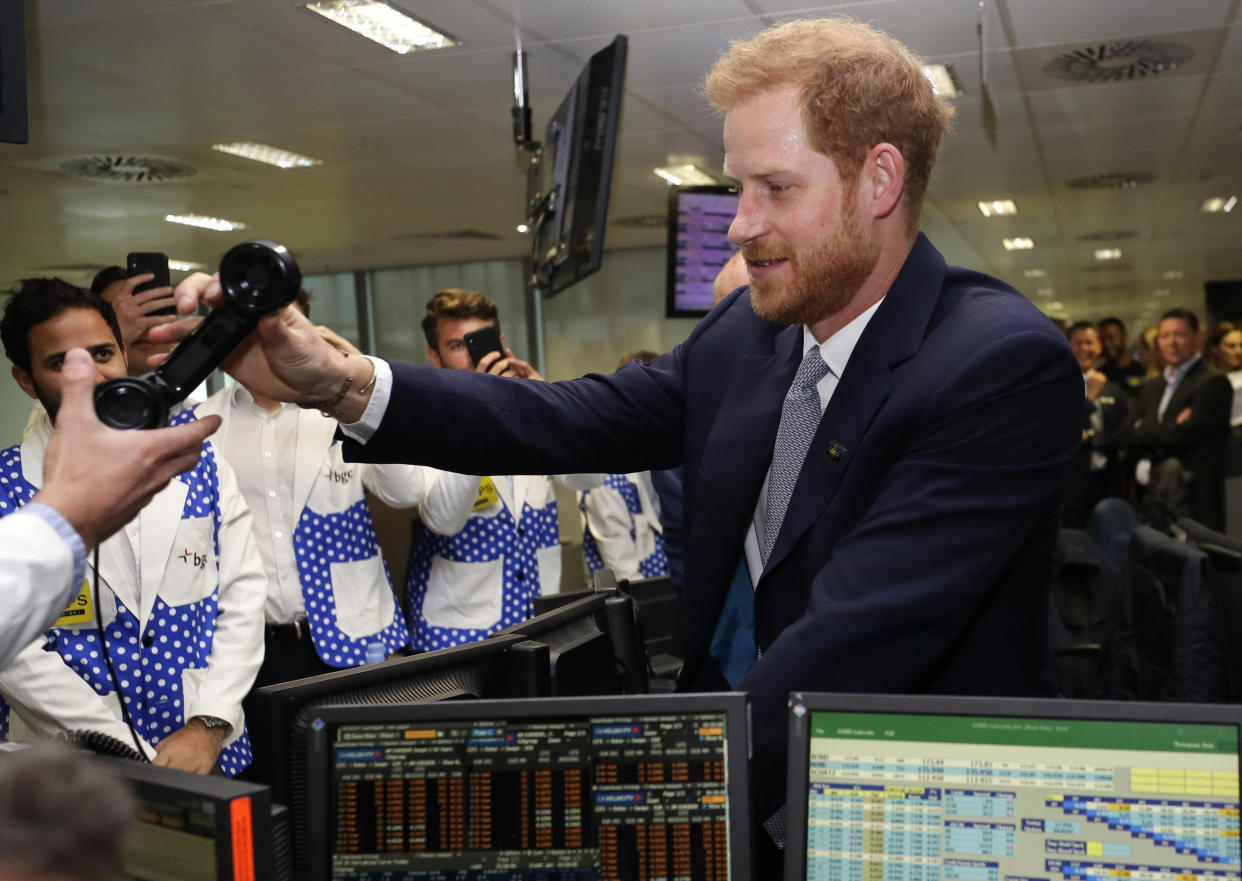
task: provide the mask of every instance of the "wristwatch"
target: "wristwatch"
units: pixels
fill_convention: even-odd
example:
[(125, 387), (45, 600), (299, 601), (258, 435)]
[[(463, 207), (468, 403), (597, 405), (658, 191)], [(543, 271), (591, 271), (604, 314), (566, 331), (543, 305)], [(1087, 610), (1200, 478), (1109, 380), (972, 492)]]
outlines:
[(227, 735), (232, 726), (228, 721), (215, 716), (205, 715), (199, 715), (194, 717), (201, 722), (203, 726), (209, 729), (225, 729), (224, 733)]

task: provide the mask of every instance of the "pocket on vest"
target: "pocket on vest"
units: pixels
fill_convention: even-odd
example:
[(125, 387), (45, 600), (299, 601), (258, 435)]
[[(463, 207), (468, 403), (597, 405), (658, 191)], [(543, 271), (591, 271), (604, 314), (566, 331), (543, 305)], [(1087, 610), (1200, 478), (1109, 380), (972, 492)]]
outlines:
[(330, 574), (336, 610), (338, 628), (347, 638), (358, 639), (374, 635), (389, 626), (394, 616), (395, 602), (390, 584), (379, 558), (373, 557), (365, 560), (330, 563)]
[(503, 559), (479, 562), (459, 562), (437, 556), (433, 558), (427, 587), (422, 606), (422, 614), (429, 626), (458, 629), (479, 629), (488, 627), (500, 620), (503, 597)]

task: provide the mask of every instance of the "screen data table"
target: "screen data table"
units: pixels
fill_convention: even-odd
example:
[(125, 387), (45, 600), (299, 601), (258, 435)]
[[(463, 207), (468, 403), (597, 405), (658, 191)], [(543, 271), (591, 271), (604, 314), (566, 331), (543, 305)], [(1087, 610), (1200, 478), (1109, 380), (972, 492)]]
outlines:
[(374, 881), (410, 877), (445, 879), (537, 878), (552, 881), (587, 879), (695, 879), (727, 881), (729, 870), (725, 719), (720, 713), (694, 715), (440, 723), (430, 727), (388, 723), (341, 725), (333, 745), (336, 819), (332, 877), (338, 881)]
[(1007, 881), (1239, 881), (1239, 793), (1236, 728), (1135, 723), (813, 713), (808, 804), (807, 877), (811, 881)]

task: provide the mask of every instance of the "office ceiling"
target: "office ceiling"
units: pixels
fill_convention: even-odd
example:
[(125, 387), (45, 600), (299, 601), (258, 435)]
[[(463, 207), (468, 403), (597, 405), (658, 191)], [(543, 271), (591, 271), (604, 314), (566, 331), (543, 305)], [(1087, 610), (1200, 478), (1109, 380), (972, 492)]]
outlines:
[[(1002, 276), (1050, 312), (1081, 318), (1117, 313), (1136, 323), (1176, 303), (1201, 308), (1203, 281), (1242, 278), (1242, 206), (1229, 213), (1200, 213), (1203, 199), (1242, 195), (1242, 23), (1238, 0), (878, 0), (812, 4), (782, 0), (392, 0), (397, 5), (464, 42), (461, 47), (398, 56), (283, 0), (25, 0), (29, 57), (30, 145), (0, 145), (0, 280), (57, 272), (79, 280), (137, 249), (210, 264), (241, 237), (263, 236), (289, 244), (309, 273), (511, 256), (527, 251), (528, 238), (517, 231), (525, 198), (524, 159), (511, 143), (511, 52), (518, 37), (528, 51), (535, 129), (539, 132), (586, 59), (620, 32), (631, 40), (608, 240), (609, 250), (663, 243), (667, 190), (651, 167), (687, 161), (719, 172), (721, 122), (696, 90), (703, 74), (728, 41), (793, 16), (848, 13), (890, 31), (932, 62), (951, 63), (965, 91), (930, 187), (924, 227), (951, 261)], [(65, 173), (65, 161), (99, 156), (139, 158), (167, 181), (102, 182)], [(282, 170), (212, 151), (213, 142), (262, 141), (321, 158), (321, 167)], [(167, 213), (196, 213), (244, 220), (246, 232), (221, 233), (166, 224)], [(1013, 198), (1017, 216), (983, 218), (976, 202)], [(1005, 251), (1002, 237), (1032, 237), (1032, 251)], [(1120, 260), (1095, 260), (1099, 248), (1121, 248)]]

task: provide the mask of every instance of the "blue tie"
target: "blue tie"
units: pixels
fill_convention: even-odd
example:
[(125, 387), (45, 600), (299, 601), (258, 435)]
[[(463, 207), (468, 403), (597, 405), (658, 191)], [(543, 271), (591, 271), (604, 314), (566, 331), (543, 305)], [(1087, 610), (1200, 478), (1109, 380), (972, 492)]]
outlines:
[(728, 681), (734, 688), (756, 660), (757, 655), (754, 631), (754, 591), (744, 554), (737, 566), (709, 648), (709, 652)]

